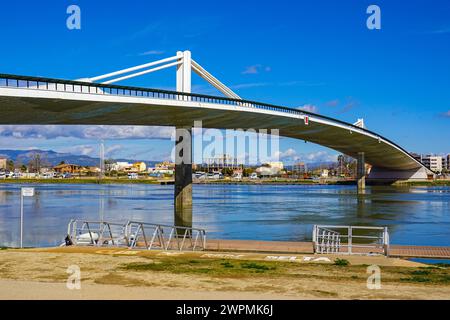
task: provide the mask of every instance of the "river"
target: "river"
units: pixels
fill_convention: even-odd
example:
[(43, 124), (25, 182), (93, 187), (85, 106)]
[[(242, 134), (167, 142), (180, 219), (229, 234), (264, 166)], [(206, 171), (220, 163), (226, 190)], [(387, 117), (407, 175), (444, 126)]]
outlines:
[[(207, 229), (208, 238), (305, 241), (311, 239), (312, 225), (317, 224), (389, 226), (391, 243), (398, 244), (450, 246), (450, 187), (368, 187), (366, 195), (357, 197), (355, 186), (312, 185), (194, 185), (193, 198), (194, 226)], [(70, 219), (81, 219), (115, 221), (125, 222), (129, 219), (165, 224), (173, 224), (173, 186), (134, 184), (113, 185), (79, 184), (35, 184), (36, 196), (24, 198), (24, 246), (55, 246), (62, 242)], [(19, 246), (20, 191), (21, 184), (0, 184), (0, 246)]]

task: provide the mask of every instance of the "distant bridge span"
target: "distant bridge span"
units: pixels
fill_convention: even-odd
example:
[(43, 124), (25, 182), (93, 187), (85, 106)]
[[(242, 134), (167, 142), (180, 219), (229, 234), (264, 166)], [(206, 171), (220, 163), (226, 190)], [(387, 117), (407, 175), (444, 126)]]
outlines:
[(129, 125), (185, 127), (193, 125), (194, 121), (201, 120), (204, 128), (235, 129), (279, 129), (282, 136), (313, 142), (333, 149), (355, 158), (363, 151), (365, 157), (365, 162), (373, 166), (380, 178), (399, 179), (426, 178), (426, 173), (430, 173), (425, 167), (400, 146), (376, 133), (345, 122), (305, 111), (245, 100), (169, 91), (44, 78), (0, 74), (0, 124), (31, 125), (35, 124), (82, 125)]

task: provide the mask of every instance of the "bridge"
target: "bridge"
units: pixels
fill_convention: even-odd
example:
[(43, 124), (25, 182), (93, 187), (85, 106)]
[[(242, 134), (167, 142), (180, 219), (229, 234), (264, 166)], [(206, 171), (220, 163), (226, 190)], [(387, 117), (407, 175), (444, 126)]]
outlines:
[[(365, 187), (365, 163), (372, 165), (368, 179), (409, 180), (427, 179), (432, 172), (400, 146), (386, 138), (357, 124), (351, 124), (325, 116), (301, 110), (252, 101), (244, 100), (207, 71), (198, 63), (192, 59), (189, 51), (179, 51), (175, 56), (95, 77), (80, 79), (76, 81), (36, 77), (0, 74), (0, 99), (1, 111), (0, 124), (29, 125), (35, 124), (44, 125), (110, 125), (171, 126), (176, 128), (175, 181), (175, 224), (185, 226), (192, 226), (192, 163), (191, 138), (185, 134), (191, 132), (195, 121), (202, 121), (203, 128), (234, 129), (278, 129), (281, 136), (304, 140), (325, 146), (357, 159), (358, 192), (363, 192)], [(177, 91), (171, 91), (116, 85), (112, 84), (170, 67), (176, 67)], [(212, 96), (191, 93), (191, 76), (192, 70), (224, 94), (225, 97)]]

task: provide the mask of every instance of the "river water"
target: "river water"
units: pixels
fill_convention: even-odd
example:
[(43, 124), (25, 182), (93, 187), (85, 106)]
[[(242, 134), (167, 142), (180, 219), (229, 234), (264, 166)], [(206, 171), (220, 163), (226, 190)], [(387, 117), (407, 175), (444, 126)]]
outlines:
[[(366, 195), (357, 197), (355, 186), (310, 185), (194, 185), (194, 226), (206, 229), (208, 238), (305, 241), (311, 239), (312, 225), (317, 224), (382, 226), (389, 227), (391, 243), (400, 244), (450, 246), (450, 187), (368, 187)], [(35, 185), (36, 193), (34, 197), (27, 197), (24, 201), (24, 246), (57, 246), (63, 241), (69, 219), (81, 219), (115, 221), (125, 222), (130, 219), (163, 224), (173, 224), (173, 186), (128, 184), (122, 185), (110, 185), (43, 184)], [(19, 246), (20, 184), (0, 184), (0, 246)]]

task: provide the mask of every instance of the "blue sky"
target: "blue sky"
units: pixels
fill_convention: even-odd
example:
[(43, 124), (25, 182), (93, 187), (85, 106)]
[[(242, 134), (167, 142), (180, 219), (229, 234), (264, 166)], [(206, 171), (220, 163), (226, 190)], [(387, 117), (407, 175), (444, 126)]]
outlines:
[[(170, 56), (178, 50), (191, 50), (194, 58), (208, 70), (244, 98), (292, 107), (304, 106), (316, 112), (350, 122), (364, 117), (367, 127), (398, 143), (409, 151), (425, 153), (450, 153), (450, 5), (448, 1), (386, 1), (349, 0), (345, 1), (146, 1), (129, 0), (125, 2), (71, 0), (73, 1), (3, 2), (0, 6), (0, 31), (2, 42), (0, 53), (0, 73), (5, 73), (73, 79), (97, 75)], [(158, 160), (168, 158), (173, 144), (168, 138), (171, 130), (166, 128), (30, 127), (4, 126), (0, 128), (0, 149), (12, 148), (16, 149), (39, 148), (97, 156), (98, 138), (104, 138), (108, 156)], [(294, 156), (303, 160), (330, 160), (337, 152), (319, 146), (290, 139), (281, 139), (280, 148), (287, 161)], [(122, 82), (128, 85), (169, 89), (175, 87), (175, 70), (168, 70)], [(66, 26), (66, 9), (71, 3), (81, 7), (81, 30), (68, 30)], [(381, 30), (368, 30), (366, 9), (371, 3), (381, 7)], [(198, 78), (194, 77), (193, 92), (209, 94), (217, 93)]]

